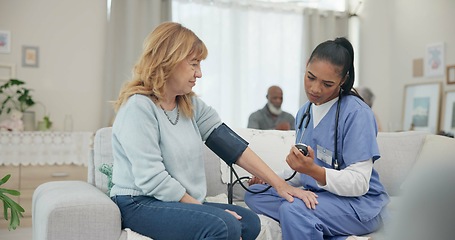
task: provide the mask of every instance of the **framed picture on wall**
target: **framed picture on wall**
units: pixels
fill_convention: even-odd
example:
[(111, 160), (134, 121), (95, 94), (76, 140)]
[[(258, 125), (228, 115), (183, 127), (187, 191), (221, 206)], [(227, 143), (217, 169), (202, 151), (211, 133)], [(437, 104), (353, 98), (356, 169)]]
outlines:
[(38, 67), (39, 65), (39, 48), (35, 46), (22, 46), (22, 66), (25, 67)]
[(437, 133), (439, 120), (441, 92), (441, 85), (440, 81), (435, 83), (415, 84), (406, 85), (404, 91), (404, 103), (403, 130), (407, 131), (408, 130), (424, 131), (432, 133)]
[(442, 42), (436, 43), (427, 45), (425, 56), (424, 65), (424, 72), (426, 77), (443, 77), (445, 68), (445, 49), (443, 41)]
[(442, 118), (441, 129), (442, 130), (447, 133), (451, 133), (454, 134), (455, 132), (455, 90), (451, 91), (447, 91), (445, 94), (443, 102), (442, 114)]
[(4, 80), (5, 82), (12, 78), (15, 78), (16, 76), (16, 65), (14, 64), (10, 64), (0, 63), (0, 85)]
[(455, 65), (449, 65), (451, 66), (447, 66), (446, 71), (446, 76), (447, 84), (455, 84)]
[(11, 35), (10, 31), (2, 30), (0, 30), (0, 53), (10, 53), (11, 51)]

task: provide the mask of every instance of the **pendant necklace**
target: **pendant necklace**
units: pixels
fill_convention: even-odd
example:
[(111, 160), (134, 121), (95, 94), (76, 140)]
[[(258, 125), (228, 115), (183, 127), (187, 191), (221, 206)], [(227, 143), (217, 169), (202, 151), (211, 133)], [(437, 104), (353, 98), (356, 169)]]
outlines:
[(177, 116), (174, 123), (173, 121), (172, 121), (164, 108), (160, 105), (160, 106), (168, 120), (172, 125), (176, 125), (178, 123), (179, 119), (179, 109), (177, 104), (176, 108), (177, 106)]

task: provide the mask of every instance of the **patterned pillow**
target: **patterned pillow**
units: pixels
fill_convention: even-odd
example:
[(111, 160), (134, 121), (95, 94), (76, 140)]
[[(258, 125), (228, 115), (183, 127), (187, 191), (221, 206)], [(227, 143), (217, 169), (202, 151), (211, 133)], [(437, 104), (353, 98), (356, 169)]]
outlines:
[(103, 163), (99, 168), (98, 170), (102, 173), (107, 176), (108, 180), (108, 184), (107, 189), (108, 189), (106, 193), (109, 197), (110, 191), (113, 185), (112, 180), (112, 171), (113, 167), (112, 164), (109, 164)]

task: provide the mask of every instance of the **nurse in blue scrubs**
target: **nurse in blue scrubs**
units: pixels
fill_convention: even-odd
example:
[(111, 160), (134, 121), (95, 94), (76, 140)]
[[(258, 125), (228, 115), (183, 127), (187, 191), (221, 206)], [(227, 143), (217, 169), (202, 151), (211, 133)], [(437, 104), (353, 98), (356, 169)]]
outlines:
[(342, 239), (352, 235), (364, 235), (379, 229), (382, 225), (384, 210), (389, 198), (373, 165), (380, 157), (376, 139), (377, 133), (377, 126), (373, 112), (353, 88), (355, 74), (354, 69), (354, 52), (351, 43), (345, 38), (338, 38), (319, 44), (312, 53), (307, 63), (304, 81), (305, 91), (309, 101), (302, 106), (296, 116), (296, 142), (308, 145), (307, 157), (293, 145), (286, 159), (288, 165), (298, 173), (288, 184), (301, 187), (308, 191), (305, 198), (295, 198), (294, 202), (289, 202), (279, 196), (274, 188), (261, 192), (266, 186), (258, 183), (261, 179), (253, 178), (250, 182), (250, 191), (245, 194), (245, 202), (255, 212), (266, 215), (280, 222), (283, 240), (324, 239)]

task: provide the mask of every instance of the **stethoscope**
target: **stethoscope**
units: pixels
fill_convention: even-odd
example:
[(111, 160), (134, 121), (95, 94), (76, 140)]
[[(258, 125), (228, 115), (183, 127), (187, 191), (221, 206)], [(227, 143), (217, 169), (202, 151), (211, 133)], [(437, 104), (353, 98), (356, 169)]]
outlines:
[[(337, 149), (338, 145), (337, 143), (338, 135), (338, 131), (339, 115), (341, 103), (341, 93), (340, 91), (338, 102), (337, 100), (337, 105), (335, 121), (335, 128), (334, 149), (334, 153), (332, 157), (332, 167), (337, 170), (340, 170), (339, 165), (339, 163), (337, 157)], [(302, 133), (301, 134), (298, 143), (301, 143), (306, 130), (309, 124), (311, 117), (311, 109), (312, 103), (310, 102), (304, 114), (303, 113), (302, 119), (299, 124), (298, 131)], [(302, 130), (302, 124), (306, 118), (306, 122)]]
[[(233, 166), (230, 166), (231, 172), (230, 182), (228, 185), (228, 203), (232, 205), (233, 199), (233, 187), (237, 182), (247, 191), (251, 193), (256, 194), (265, 192), (273, 186), (268, 186), (262, 190), (258, 191), (253, 191), (247, 188), (242, 182), (243, 179), (250, 179), (250, 177), (239, 177), (235, 170), (234, 170)], [(338, 131), (339, 113), (341, 104), (341, 92), (340, 90), (339, 98), (337, 104), (335, 124), (335, 128), (334, 151), (334, 155), (332, 158), (332, 167), (337, 170), (339, 170), (339, 164), (337, 158), (337, 141)], [(305, 132), (309, 124), (311, 117), (311, 107), (312, 103), (310, 102), (307, 108), (305, 113), (303, 114), (302, 119), (299, 124), (298, 131), (303, 131), (299, 139), (299, 143), (301, 143)], [(294, 173), (289, 177), (284, 180), (288, 181), (295, 177), (297, 172), (295, 170)], [(304, 127), (302, 130), (302, 124), (306, 118), (306, 122)], [(233, 182), (233, 174), (237, 179)]]

